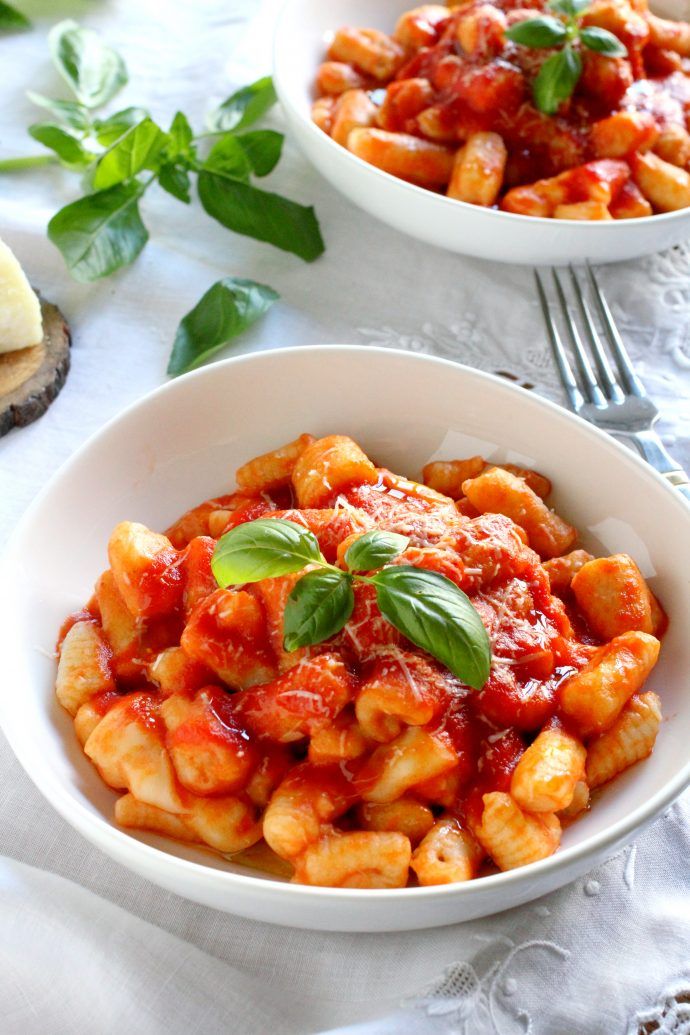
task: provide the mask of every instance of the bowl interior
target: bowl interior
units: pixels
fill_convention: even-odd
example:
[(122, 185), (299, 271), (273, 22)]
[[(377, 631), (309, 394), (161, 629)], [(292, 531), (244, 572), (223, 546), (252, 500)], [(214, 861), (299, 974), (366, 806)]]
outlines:
[[(220, 363), (165, 386), (108, 425), (62, 469), (25, 518), (5, 557), (0, 628), (7, 676), (0, 704), (0, 718), (21, 761), (50, 800), (67, 815), (77, 809), (88, 824), (111, 824), (115, 795), (102, 784), (76, 742), (71, 721), (55, 701), (53, 648), (59, 626), (68, 612), (82, 605), (107, 562), (105, 548), (111, 528), (121, 519), (139, 520), (158, 530), (200, 500), (231, 490), (235, 468), (246, 459), (306, 432), (351, 434), (381, 464), (414, 477), (428, 460), (475, 455), (537, 467), (555, 482), (554, 507), (581, 530), (586, 544), (607, 552), (626, 551), (634, 555), (672, 619), (651, 687), (661, 694), (666, 717), (654, 755), (603, 792), (592, 811), (565, 832), (561, 852), (567, 852), (627, 820), (656, 796), (682, 789), (690, 719), (690, 698), (687, 693), (690, 647), (683, 620), (690, 611), (690, 511), (653, 472), (622, 447), (556, 407), (495, 378), (444, 361), (389, 350), (346, 347), (315, 347), (260, 354)], [(132, 836), (185, 859), (238, 873), (249, 871), (204, 852), (143, 834)]]

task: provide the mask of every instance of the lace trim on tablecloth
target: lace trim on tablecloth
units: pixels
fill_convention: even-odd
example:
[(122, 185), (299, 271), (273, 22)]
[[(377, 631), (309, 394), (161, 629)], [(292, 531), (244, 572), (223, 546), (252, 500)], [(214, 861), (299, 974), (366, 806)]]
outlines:
[(663, 992), (656, 1004), (649, 1009), (636, 1013), (629, 1026), (626, 1035), (690, 1035), (690, 977), (685, 977)]

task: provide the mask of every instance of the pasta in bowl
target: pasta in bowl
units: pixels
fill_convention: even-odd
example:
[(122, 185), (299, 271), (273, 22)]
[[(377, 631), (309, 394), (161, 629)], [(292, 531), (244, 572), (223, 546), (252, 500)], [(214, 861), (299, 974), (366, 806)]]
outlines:
[(489, 464), (480, 456), (427, 464), (424, 485), (379, 468), (349, 436), (302, 436), (246, 463), (237, 472), (238, 491), (197, 504), (162, 534), (130, 521), (119, 522), (108, 542), (109, 565), (86, 608), (68, 619), (60, 642), (56, 690), (90, 759), (107, 785), (124, 793), (115, 803), (115, 820), (124, 827), (148, 829), (235, 857), (259, 845), (258, 860), (299, 883), (344, 888), (404, 888), (412, 879), (423, 886), (473, 880), (485, 863), (506, 871), (551, 856), (560, 842), (561, 829), (589, 807), (590, 793), (651, 753), (661, 721), (661, 699), (644, 685), (658, 658), (666, 616), (631, 557), (621, 554), (597, 559), (576, 546), (577, 532), (543, 502), (552, 486), (536, 471)]
[[(547, 893), (580, 876), (624, 845), (665, 810), (690, 780), (686, 733), (690, 710), (685, 684), (690, 652), (680, 616), (690, 607), (690, 588), (681, 574), (690, 564), (687, 508), (659, 476), (616, 442), (538, 397), (497, 378), (430, 357), (381, 349), (332, 346), (290, 349), (233, 359), (172, 382), (122, 413), (70, 459), (28, 511), (3, 557), (0, 635), (9, 682), (0, 700), (0, 721), (16, 755), (44, 796), (79, 833), (127, 868), (170, 891), (215, 908), (270, 922), (330, 930), (385, 930), (426, 928), (493, 913)], [(548, 810), (526, 809), (506, 770), (502, 789), (527, 816), (558, 817), (561, 844), (551, 855), (502, 871), (485, 857), (475, 879), (425, 885), (409, 865), (406, 887), (351, 887), (342, 871), (330, 885), (294, 882), (295, 862), (313, 861), (287, 842), (279, 821), (268, 834), (283, 855), (255, 840), (265, 813), (257, 770), (267, 756), (263, 794), (297, 776), (319, 747), (324, 765), (346, 776), (326, 752), (357, 753), (358, 731), (326, 730), (283, 742), (286, 720), (313, 721), (320, 697), (339, 715), (372, 731), (360, 763), (379, 762), (399, 735), (445, 743), (434, 716), (381, 714), (376, 693), (361, 700), (357, 662), (336, 644), (339, 632), (302, 647), (303, 622), (288, 627), (288, 647), (320, 659), (320, 693), (310, 698), (279, 682), (297, 667), (276, 674), (276, 648), (250, 652), (246, 687), (232, 691), (207, 660), (193, 659), (191, 670), (204, 679), (193, 692), (174, 693), (182, 653), (213, 645), (216, 613), (191, 626), (176, 601), (179, 588), (204, 587), (247, 608), (243, 626), (250, 633), (267, 587), (236, 566), (244, 556), (233, 537), (212, 582), (207, 567), (217, 542), (282, 520), (272, 508), (226, 531), (237, 501), (236, 471), (281, 443), (300, 442), (306, 429), (318, 440), (348, 431), (377, 466), (371, 492), (384, 471), (410, 475), (382, 493), (403, 502), (416, 481), (419, 513), (433, 507), (470, 530), (492, 521), (512, 529), (513, 517), (461, 498), (464, 482), (495, 487), (496, 478), (531, 470), (527, 483), (539, 499), (554, 480), (544, 507), (560, 516), (565, 555), (581, 548), (596, 558), (631, 557), (670, 621), (662, 636), (656, 604), (638, 588), (644, 629), (625, 634), (600, 627), (590, 611), (587, 637), (562, 589), (539, 600), (549, 638), (563, 606), (586, 656), (619, 635), (661, 639), (661, 653), (648, 681), (629, 700), (661, 701), (664, 715), (652, 754), (592, 791), (592, 805), (572, 823), (550, 800)], [(473, 710), (480, 700), (483, 651), (476, 625), (502, 604), (452, 580), (453, 567), (439, 573), (413, 563), (427, 547), (395, 538), (360, 572), (365, 534), (339, 552), (315, 526), (308, 562), (329, 579), (345, 579), (359, 598), (362, 582), (386, 570), (433, 581), (444, 573), (454, 589), (443, 605), (461, 615), (454, 632), (420, 647), (409, 624), (397, 646), (413, 658), (415, 681), (425, 688), (421, 705), (434, 711), (448, 690)], [(319, 827), (319, 842), (329, 826), (361, 853), (370, 833), (386, 834), (402, 882), (406, 838), (418, 864), (430, 817), (454, 842), (463, 817), (434, 802), (439, 786), (424, 798), (408, 790), (392, 802), (358, 799)], [(122, 635), (118, 645), (99, 654), (91, 690), (108, 670), (116, 683), (85, 701), (61, 688), (68, 711), (55, 696), (55, 630), (92, 595), (95, 580), (103, 602), (70, 622), (90, 644)], [(553, 589), (584, 557), (548, 561), (543, 542), (528, 546), (517, 531), (506, 542), (532, 564), (529, 591), (536, 593), (548, 574)], [(203, 730), (212, 711), (220, 723), (218, 749), (199, 767), (192, 732), (197, 721)], [(550, 721), (547, 707), (528, 729), (494, 711), (495, 732), (516, 725), (518, 741), (527, 751)], [(276, 509), (326, 512), (319, 502), (268, 491)], [(270, 737), (257, 737), (226, 703), (240, 695), (254, 724), (273, 720)], [(126, 646), (133, 612), (142, 607), (158, 613), (134, 621), (138, 632), (147, 627), (143, 654)], [(200, 499), (218, 501), (198, 514), (203, 524), (179, 526), (179, 516)], [(280, 714), (263, 707), (261, 687), (287, 691)], [(71, 713), (82, 709), (78, 731), (85, 742), (107, 721), (89, 747), (109, 784), (81, 748)], [(510, 660), (515, 631), (499, 644), (490, 633), (491, 655)], [(465, 467), (423, 469), (431, 464), (482, 456), (495, 469), (487, 472), (477, 458)], [(161, 555), (150, 584), (134, 558)], [(529, 661), (537, 687), (549, 684), (536, 656)], [(156, 744), (158, 769), (136, 768)], [(561, 721), (591, 751), (597, 732), (578, 732)], [(302, 584), (312, 571), (271, 576)], [(550, 817), (534, 828), (551, 834), (554, 849), (556, 825)], [(132, 569), (132, 582), (123, 595), (115, 578)], [(399, 798), (415, 801), (405, 817), (395, 811)], [(309, 528), (286, 526), (304, 544)], [(150, 807), (152, 787), (170, 791)], [(327, 854), (315, 866), (336, 865), (340, 856)], [(412, 528), (384, 534), (412, 540)], [(405, 615), (383, 603), (400, 625)], [(439, 855), (432, 841), (428, 865)], [(130, 757), (121, 734), (127, 725)], [(354, 773), (357, 757), (343, 766)]]
[(625, 0), (543, 0), (521, 6), (505, 0), (406, 8), (393, 0), (339, 0), (325, 12), (311, 0), (290, 0), (276, 31), (275, 74), (278, 91), (299, 142), (320, 171), (355, 202), (379, 218), (422, 239), (456, 251), (501, 261), (557, 264), (570, 261), (608, 261), (633, 257), (683, 240), (689, 232), (690, 177), (687, 122), (687, 26), (657, 17), (641, 2), (632, 6)]

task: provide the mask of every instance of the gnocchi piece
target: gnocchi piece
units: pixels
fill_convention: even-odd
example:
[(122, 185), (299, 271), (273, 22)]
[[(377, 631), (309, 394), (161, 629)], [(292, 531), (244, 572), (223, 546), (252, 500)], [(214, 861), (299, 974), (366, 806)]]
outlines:
[(330, 136), (333, 120), (333, 115), (336, 99), (334, 96), (323, 96), (316, 99), (313, 103), (311, 109), (311, 120), (324, 132)]
[(315, 441), (302, 452), (293, 470), (292, 480), (297, 496), (298, 505), (302, 508), (321, 507), (338, 494), (356, 485), (375, 484), (378, 480), (378, 474), (373, 464), (357, 444), (350, 438), (340, 435), (332, 435)]
[(350, 64), (338, 61), (328, 61), (321, 64), (317, 72), (316, 86), (320, 95), (339, 95), (349, 90), (366, 88), (369, 82), (366, 76), (361, 73)]
[(458, 758), (451, 745), (440, 736), (432, 734), (421, 727), (409, 727), (394, 740), (377, 748), (360, 769), (355, 782), (364, 801), (379, 803), (393, 802), (416, 785), (458, 767)]
[(461, 882), (473, 879), (484, 856), (484, 851), (470, 833), (462, 827), (457, 819), (450, 817), (436, 822), (413, 853), (410, 864), (417, 876), (420, 885), (427, 886)]
[(403, 797), (394, 802), (380, 804), (368, 803), (358, 806), (357, 819), (362, 828), (366, 830), (399, 832), (407, 836), (413, 846), (418, 844), (434, 825), (434, 815), (428, 806), (412, 798)]
[(97, 626), (93, 622), (81, 621), (74, 624), (65, 637), (61, 647), (56, 680), (56, 694), (61, 705), (73, 716), (85, 702), (97, 694), (115, 690), (115, 685), (111, 663), (111, 652)]
[(266, 617), (260, 602), (248, 592), (218, 589), (199, 604), (192, 613), (182, 634), (180, 643), (186, 655), (208, 667), (224, 682), (234, 688), (241, 688), (270, 680), (277, 674), (276, 662), (268, 640)]
[(515, 213), (545, 217), (553, 216), (557, 206), (583, 202), (598, 202), (608, 206), (630, 176), (630, 168), (626, 162), (610, 159), (600, 159), (568, 170), (555, 176), (509, 190), (501, 201), (501, 209)]
[(439, 668), (417, 654), (395, 649), (378, 657), (357, 695), (355, 706), (358, 721), (365, 736), (379, 742), (388, 742), (401, 734), (405, 726), (422, 726), (432, 721), (446, 705), (452, 686)]
[(157, 654), (147, 667), (147, 679), (158, 688), (161, 694), (166, 697), (172, 694), (193, 692), (212, 682), (213, 676), (212, 671), (199, 662), (189, 658), (181, 647), (171, 647)]
[(560, 689), (560, 705), (562, 713), (571, 721), (581, 736), (586, 737), (603, 732), (612, 726), (629, 698), (641, 688), (657, 661), (660, 645), (656, 638), (644, 632), (631, 631), (624, 633), (598, 649), (582, 670), (567, 679)]
[(611, 728), (593, 740), (588, 747), (587, 758), (587, 780), (590, 787), (595, 788), (610, 780), (624, 770), (649, 755), (654, 747), (662, 717), (660, 700), (654, 692), (650, 691), (638, 696), (633, 696)]
[(186, 694), (173, 694), (160, 705), (160, 714), (167, 731), (165, 742), (179, 782), (189, 791), (198, 795), (223, 795), (245, 787), (257, 762), (257, 753), (247, 732), (238, 721), (232, 698), (227, 692), (210, 685), (191, 697)]
[(308, 846), (318, 840), (324, 828), (346, 812), (358, 799), (356, 792), (339, 765), (329, 766), (314, 766), (307, 763), (294, 767), (275, 790), (268, 804), (263, 821), (263, 835), (268, 844), (280, 857), (292, 860), (303, 853)]
[(424, 483), (439, 492), (455, 500), (460, 499), (462, 495), (462, 485), (464, 481), (477, 477), (485, 468), (486, 462), (482, 456), (475, 456), (465, 459), (446, 461), (438, 461), (427, 464), (423, 469), (423, 475)]
[(654, 633), (651, 609), (651, 593), (636, 563), (627, 554), (617, 554), (612, 556), (592, 559), (582, 566), (574, 575), (571, 586), (580, 609), (584, 615), (590, 628), (600, 640), (608, 641), (628, 631), (636, 630), (648, 633)]
[(429, 81), (421, 77), (392, 82), (388, 87), (383, 102), (377, 111), (376, 120), (377, 125), (384, 130), (399, 131), (407, 131), (410, 127), (414, 128), (416, 117), (429, 107), (434, 99), (434, 92)]
[(247, 497), (240, 493), (235, 493), (228, 495), (208, 500), (191, 509), (184, 514), (166, 530), (165, 535), (170, 541), (174, 548), (181, 550), (193, 539), (198, 536), (214, 535), (210, 528), (210, 518), (214, 511), (222, 510), (232, 513), (242, 504), (247, 502)]
[(581, 742), (562, 728), (551, 726), (543, 729), (521, 757), (512, 775), (510, 792), (514, 800), (525, 810), (532, 813), (559, 812), (570, 805), (577, 785), (584, 777), (586, 751)]
[(223, 854), (235, 854), (258, 842), (261, 837), (261, 825), (256, 822), (252, 806), (240, 798), (232, 797), (209, 799), (188, 797), (186, 804), (189, 811), (179, 815), (169, 813), (162, 809), (140, 801), (130, 793), (119, 798), (115, 806), (115, 819), (123, 827), (149, 830), (179, 840), (205, 844)]
[(668, 163), (685, 169), (690, 161), (690, 134), (685, 127), (678, 124), (672, 123), (663, 127), (657, 138), (653, 148), (654, 152), (663, 160)]
[[(447, 194), (451, 198), (486, 207), (494, 206), (502, 186), (507, 158), (507, 150), (502, 138), (499, 134), (492, 132), (478, 132), (469, 136), (467, 142), (456, 154)], [(498, 13), (497, 8), (490, 8)]]
[(577, 531), (550, 510), (524, 480), (500, 468), (493, 468), (463, 483), (463, 491), (473, 505), (482, 513), (489, 511), (506, 515), (527, 532), (530, 544), (542, 557), (551, 558), (567, 552), (577, 539)]
[(140, 801), (173, 813), (179, 813), (184, 811), (170, 758), (164, 744), (164, 735), (153, 696), (146, 693), (134, 693), (126, 696), (114, 703), (93, 730), (84, 745), (84, 751), (95, 765), (104, 781), (114, 789), (127, 789)]
[(553, 213), (553, 217), (557, 219), (562, 219), (596, 221), (604, 221), (614, 219), (605, 203), (596, 201), (586, 201), (568, 204), (561, 204), (557, 205)]
[(474, 826), (472, 832), (483, 849), (503, 871), (523, 866), (547, 857), (554, 853), (560, 842), (561, 828), (557, 817), (554, 813), (531, 814), (521, 809), (509, 794), (497, 790), (483, 795), (483, 809), (480, 823)]
[(117, 678), (128, 679), (139, 675), (140, 669), (135, 660), (139, 646), (140, 624), (131, 613), (118, 589), (112, 570), (107, 570), (99, 579), (96, 585), (96, 598), (101, 619), (103, 634), (113, 653), (113, 667)]
[(180, 559), (180, 568), (183, 576), (184, 586), (182, 597), (182, 608), (186, 619), (198, 604), (218, 588), (218, 584), (213, 574), (211, 563), (216, 544), (214, 539), (209, 536), (201, 536), (193, 538), (184, 551)]
[(398, 19), (394, 30), (393, 37), (399, 44), (407, 50), (416, 50), (422, 47), (432, 46), (437, 42), (441, 28), (446, 24), (449, 18), (449, 12), (447, 7), (436, 4), (426, 4), (404, 12)]
[(576, 784), (571, 802), (567, 807), (558, 811), (559, 819), (569, 821), (576, 818), (589, 807), (590, 797), (590, 791), (586, 780), (582, 779)]
[(690, 173), (671, 164), (652, 152), (642, 154), (634, 154), (630, 160), (633, 178), (637, 186), (653, 207), (661, 212), (672, 211), (690, 206)]
[(609, 206), (609, 211), (614, 219), (620, 219), (639, 218), (652, 215), (652, 207), (633, 181), (629, 180), (622, 187)]
[(444, 144), (452, 144), (460, 140), (459, 127), (445, 116), (444, 109), (438, 105), (432, 105), (417, 115), (416, 122), (418, 131), (423, 136), (434, 142)]
[(653, 117), (646, 112), (622, 111), (594, 123), (591, 129), (591, 141), (594, 152), (598, 158), (622, 158), (634, 151), (645, 151), (653, 147), (660, 131)]
[(584, 550), (576, 550), (566, 554), (546, 561), (543, 566), (548, 573), (552, 592), (557, 593), (564, 593), (570, 588), (573, 577), (580, 571), (583, 566), (594, 559), (592, 555)]
[(180, 603), (183, 587), (177, 552), (166, 536), (153, 532), (140, 523), (124, 521), (117, 525), (112, 534), (108, 546), (108, 556), (117, 587), (131, 614), (136, 618), (151, 617), (167, 613), (175, 609)]
[(342, 146), (346, 147), (351, 132), (356, 129), (373, 125), (378, 113), (378, 109), (365, 91), (357, 89), (344, 92), (338, 99), (333, 110), (330, 133), (333, 139)]
[(664, 19), (650, 13), (645, 14), (649, 29), (649, 40), (655, 46), (667, 50), (673, 51), (685, 57), (690, 56), (690, 25), (684, 22)]
[(115, 690), (95, 695), (84, 702), (79, 708), (74, 717), (74, 727), (77, 738), (83, 748), (90, 735), (113, 704), (122, 698)]
[(450, 182), (454, 163), (454, 151), (440, 144), (407, 134), (391, 132), (374, 128), (362, 128), (352, 130), (347, 140), (347, 148), (359, 158), (394, 176), (422, 185), (444, 187)]
[(289, 485), (295, 464), (305, 449), (315, 441), (313, 435), (303, 434), (296, 439), (279, 448), (256, 457), (241, 466), (236, 473), (237, 484), (243, 489), (256, 494), (267, 492)]
[(405, 60), (406, 54), (404, 47), (379, 29), (344, 27), (336, 31), (328, 53), (328, 59), (351, 64), (380, 82), (393, 77)]
[(318, 731), (331, 723), (353, 697), (354, 689), (353, 681), (340, 655), (335, 653), (325, 653), (312, 658), (308, 656), (283, 675), (274, 680), (242, 690), (235, 698), (235, 712), (257, 736), (267, 737), (279, 743), (288, 743), (299, 740)]
[(326, 764), (352, 760), (361, 757), (369, 748), (369, 740), (364, 734), (354, 715), (347, 707), (331, 722), (317, 730), (311, 735), (308, 750), (308, 760), (314, 764)]
[(489, 3), (471, 4), (461, 14), (457, 21), (456, 36), (464, 54), (474, 58), (486, 60), (501, 52), (505, 44), (505, 31), (507, 27), (507, 17), (501, 9)]
[(355, 831), (347, 833), (333, 832), (307, 848), (303, 854), (294, 860), (295, 871), (294, 882), (329, 887), (358, 888), (402, 888), (407, 882), (411, 852), (410, 842), (403, 834), (392, 832)]

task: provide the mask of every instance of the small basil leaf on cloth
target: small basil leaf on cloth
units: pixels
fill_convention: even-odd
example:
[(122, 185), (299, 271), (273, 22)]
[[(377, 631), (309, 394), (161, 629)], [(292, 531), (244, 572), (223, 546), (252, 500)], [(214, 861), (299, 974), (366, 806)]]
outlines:
[(567, 44), (562, 50), (549, 57), (542, 66), (533, 84), (533, 95), (536, 106), (546, 114), (554, 114), (562, 102), (570, 97), (579, 79), (582, 69), (580, 54)]
[(532, 48), (548, 48), (564, 42), (568, 34), (567, 29), (563, 22), (556, 18), (547, 15), (523, 20), (514, 24), (505, 31), (505, 36), (512, 42)]
[(350, 618), (354, 607), (354, 595), (350, 578), (343, 572), (328, 570), (318, 570), (307, 573), (296, 584), (289, 595), (284, 612), (284, 646), (286, 651), (293, 651), (301, 647), (317, 644), (339, 632)]
[(0, 0), (0, 31), (13, 31), (26, 29), (31, 27), (31, 23), (28, 18), (13, 6)]
[(168, 374), (175, 376), (192, 369), (202, 363), (261, 317), (280, 296), (268, 286), (244, 279), (230, 277), (217, 282), (207, 291), (197, 304), (180, 322), (176, 335), (167, 370)]
[(237, 136), (236, 138), (244, 151), (253, 172), (256, 176), (261, 177), (269, 174), (280, 160), (284, 138), (282, 134), (272, 130), (254, 130)]
[(88, 112), (85, 106), (75, 101), (67, 101), (49, 98), (33, 91), (27, 91), (27, 97), (36, 105), (48, 111), (53, 116), (62, 120), (67, 126), (80, 132), (86, 132), (89, 128), (89, 121)]
[(263, 116), (276, 102), (277, 98), (271, 77), (266, 76), (238, 90), (225, 100), (208, 118), (208, 126), (210, 130), (217, 132), (243, 129), (251, 125)]
[(94, 127), (97, 140), (103, 147), (110, 147), (117, 141), (129, 130), (149, 117), (149, 113), (145, 109), (138, 107), (130, 107), (115, 113), (103, 120), (99, 119), (94, 120)]
[(216, 141), (203, 162), (203, 169), (237, 180), (248, 183), (252, 170), (252, 166), (249, 158), (238, 137), (230, 132)]
[(75, 279), (84, 282), (97, 280), (134, 261), (146, 243), (149, 235), (139, 215), (138, 202), (144, 191), (144, 185), (134, 181), (83, 197), (58, 211), (48, 224), (48, 236), (62, 254), (68, 268)]
[(382, 530), (374, 529), (364, 534), (352, 543), (345, 555), (345, 562), (351, 571), (370, 571), (383, 567), (404, 551), (409, 543), (409, 539), (403, 535)]
[(274, 193), (270, 193), (217, 173), (201, 170), (198, 179), (198, 190), (200, 199), (205, 211), (223, 225), (236, 232), (271, 244), (283, 250), (297, 255), (306, 261), (313, 261), (323, 253), (325, 247), (313, 207), (306, 207)]
[(158, 182), (162, 189), (177, 199), (187, 204), (191, 203), (191, 182), (188, 170), (184, 167), (178, 166), (172, 163), (167, 163), (162, 165), (158, 173)]
[(167, 141), (167, 136), (149, 117), (128, 130), (103, 155), (97, 163), (94, 176), (94, 186), (99, 190), (109, 188), (130, 179), (145, 169), (155, 169), (160, 155)]
[(401, 565), (385, 568), (371, 578), (376, 588), (378, 607), (385, 618), (416, 645), (429, 653), (443, 664), (460, 680), (475, 689), (480, 689), (489, 677), (491, 653), (488, 635), (479, 615), (464, 592), (443, 575), (421, 568)]
[(116, 52), (104, 44), (96, 32), (81, 27), (71, 20), (58, 23), (50, 32), (48, 39), (54, 63), (60, 73), (73, 90), (79, 100), (88, 108), (96, 108), (108, 102), (129, 81), (124, 61)]
[(621, 41), (612, 33), (602, 28), (595, 26), (588, 26), (580, 29), (579, 35), (582, 42), (588, 49), (612, 57), (622, 57), (627, 55), (627, 49)]
[(225, 534), (217, 542), (211, 562), (212, 571), (220, 588), (254, 582), (299, 571), (310, 563), (322, 560), (319, 544), (314, 534), (303, 526), (285, 519), (259, 519), (239, 525)]
[(80, 140), (62, 126), (53, 123), (43, 122), (30, 126), (28, 132), (37, 141), (54, 152), (65, 165), (73, 168), (77, 168), (89, 165), (95, 156), (86, 150)]

